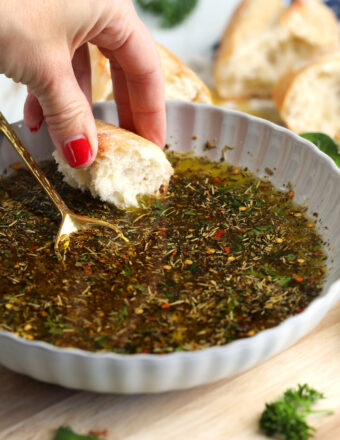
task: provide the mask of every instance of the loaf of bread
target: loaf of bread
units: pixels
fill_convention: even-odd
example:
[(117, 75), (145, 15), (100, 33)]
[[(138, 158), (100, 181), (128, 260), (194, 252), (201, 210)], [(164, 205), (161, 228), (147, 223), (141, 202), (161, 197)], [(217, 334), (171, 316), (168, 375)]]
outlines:
[(281, 78), (276, 85), (273, 95), (274, 100), (281, 118), (290, 129), (298, 133), (314, 131), (323, 132), (334, 138), (340, 139), (340, 49), (323, 54), (301, 67), (296, 69), (292, 69)]
[[(211, 103), (211, 98), (209, 90), (203, 82), (190, 68), (177, 57), (162, 45), (156, 44), (161, 61), (162, 68), (165, 80), (165, 94), (167, 100), (179, 100), (206, 103)], [(112, 86), (110, 68), (109, 62), (96, 47), (90, 44), (90, 52), (92, 76), (92, 99), (94, 102), (107, 100), (113, 98)]]
[(263, 98), (270, 98), (275, 84), (284, 73), (295, 66), (312, 58), (322, 50), (337, 46), (339, 42), (339, 31), (336, 17), (330, 9), (320, 0), (294, 0), (289, 8), (284, 8), (282, 0), (243, 0), (235, 12), (222, 38), (215, 62), (214, 74), (217, 90), (220, 96), (227, 99), (246, 99), (254, 97)]
[(85, 169), (75, 169), (68, 165), (58, 151), (54, 152), (55, 159), (58, 164), (58, 169), (64, 176), (64, 180), (70, 185), (83, 191), (89, 190), (93, 196), (113, 204), (122, 209), (132, 206), (138, 206), (137, 195), (147, 195), (161, 197), (165, 195), (173, 170), (163, 151), (157, 146), (151, 142), (131, 132), (101, 121), (96, 121), (98, 136), (98, 154), (92, 165)]

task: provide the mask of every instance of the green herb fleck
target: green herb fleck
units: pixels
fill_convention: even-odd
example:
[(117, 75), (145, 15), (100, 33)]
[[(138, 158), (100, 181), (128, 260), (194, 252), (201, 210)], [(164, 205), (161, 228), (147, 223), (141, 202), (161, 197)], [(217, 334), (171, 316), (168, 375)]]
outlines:
[(125, 305), (124, 305), (120, 313), (119, 317), (120, 321), (124, 321), (127, 317), (129, 313), (128, 312), (128, 307)]
[(131, 274), (131, 269), (132, 268), (128, 267), (122, 270), (122, 274), (125, 276), (130, 276)]

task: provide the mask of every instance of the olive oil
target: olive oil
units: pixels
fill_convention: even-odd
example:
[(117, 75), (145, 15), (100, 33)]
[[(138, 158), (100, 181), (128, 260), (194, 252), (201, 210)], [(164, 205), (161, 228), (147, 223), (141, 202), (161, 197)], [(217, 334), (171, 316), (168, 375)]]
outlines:
[(280, 192), (268, 182), (255, 177), (245, 170), (228, 165), (190, 156), (168, 154), (175, 169), (166, 197), (161, 200), (151, 198), (140, 200), (140, 207), (124, 212), (69, 187), (57, 172), (53, 162), (43, 164), (44, 170), (70, 207), (81, 214), (92, 215), (116, 224), (130, 241), (126, 244), (109, 230), (99, 229), (86, 234), (80, 232), (64, 245), (62, 259), (55, 256), (52, 241), (58, 226), (58, 213), (27, 171), (21, 168), (14, 176), (0, 180), (0, 329), (13, 332), (27, 339), (43, 340), (62, 347), (76, 347), (93, 351), (103, 350), (124, 353), (161, 353), (196, 350), (251, 336), (264, 329), (275, 326), (290, 316), (300, 313), (322, 290), (326, 258), (322, 241), (312, 220), (306, 217), (304, 208), (294, 204), (294, 191)]

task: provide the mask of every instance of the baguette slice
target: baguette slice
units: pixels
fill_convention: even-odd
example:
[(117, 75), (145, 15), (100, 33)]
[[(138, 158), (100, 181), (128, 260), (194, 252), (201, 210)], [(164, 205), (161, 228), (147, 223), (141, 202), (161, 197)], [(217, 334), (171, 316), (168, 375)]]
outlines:
[[(179, 100), (206, 103), (210, 104), (212, 102), (209, 90), (203, 82), (190, 68), (171, 52), (162, 45), (156, 44), (160, 58), (165, 81), (165, 94), (167, 100)], [(92, 98), (93, 102), (102, 101), (113, 98), (112, 84), (109, 61), (104, 56), (96, 47), (90, 44), (90, 51), (92, 78)]]
[(339, 34), (336, 18), (332, 11), (319, 0), (294, 0), (290, 8), (284, 9), (282, 0), (243, 0), (233, 17), (223, 36), (215, 62), (214, 75), (218, 93), (222, 98), (229, 99), (270, 98), (275, 84), (284, 73), (291, 68), (314, 57), (320, 50), (336, 46), (339, 41)]
[(314, 131), (323, 132), (334, 138), (340, 139), (340, 49), (325, 53), (300, 68), (291, 70), (278, 81), (274, 90), (273, 97), (281, 118), (290, 129), (298, 133)]
[(56, 150), (53, 154), (58, 165), (58, 169), (64, 176), (64, 180), (71, 186), (84, 191), (88, 189), (92, 195), (115, 205), (122, 210), (132, 206), (138, 206), (137, 195), (147, 195), (161, 197), (165, 195), (173, 170), (163, 151), (157, 146), (151, 142), (133, 133), (110, 124), (98, 120), (96, 123), (98, 135), (98, 153), (96, 159), (92, 165), (85, 169), (73, 169)]

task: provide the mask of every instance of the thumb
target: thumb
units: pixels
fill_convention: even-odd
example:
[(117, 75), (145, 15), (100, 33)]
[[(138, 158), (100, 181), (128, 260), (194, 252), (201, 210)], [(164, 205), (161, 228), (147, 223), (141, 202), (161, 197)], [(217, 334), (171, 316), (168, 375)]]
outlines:
[(49, 79), (40, 90), (39, 86), (34, 92), (37, 97), (42, 109), (49, 133), (55, 146), (68, 163), (74, 168), (83, 168), (89, 166), (94, 160), (96, 156), (98, 146), (96, 126), (90, 105), (79, 85), (75, 77), (71, 62), (66, 65), (54, 66), (53, 71), (49, 68), (50, 74)]

